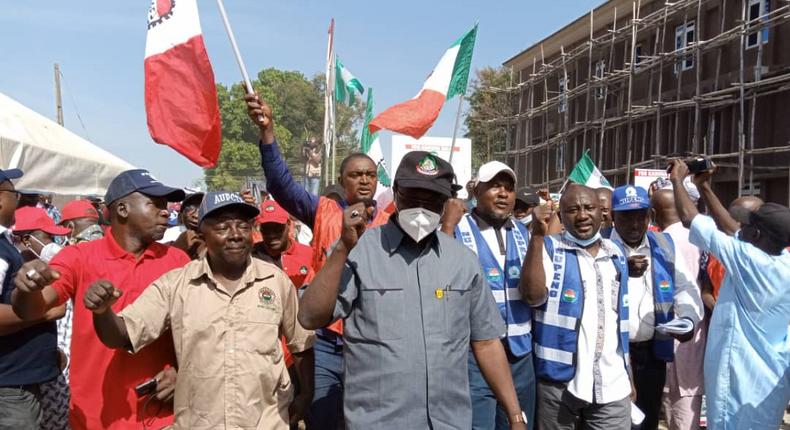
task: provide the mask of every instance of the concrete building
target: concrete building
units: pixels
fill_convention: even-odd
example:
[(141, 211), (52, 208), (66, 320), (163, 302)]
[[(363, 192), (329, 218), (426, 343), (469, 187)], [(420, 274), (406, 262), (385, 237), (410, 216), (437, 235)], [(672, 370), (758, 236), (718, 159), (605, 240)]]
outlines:
[(726, 202), (741, 194), (753, 194), (788, 205), (790, 183), (790, 3), (778, 0), (680, 0), (675, 2), (610, 0), (503, 63), (512, 71), (511, 88), (491, 90), (509, 93), (513, 114), (491, 121), (508, 127), (506, 150), (501, 156), (514, 166), (521, 182), (559, 188), (582, 153), (588, 149), (595, 163), (615, 185), (631, 181), (634, 167), (664, 168), (668, 157), (690, 153), (710, 155), (721, 167), (715, 189)]

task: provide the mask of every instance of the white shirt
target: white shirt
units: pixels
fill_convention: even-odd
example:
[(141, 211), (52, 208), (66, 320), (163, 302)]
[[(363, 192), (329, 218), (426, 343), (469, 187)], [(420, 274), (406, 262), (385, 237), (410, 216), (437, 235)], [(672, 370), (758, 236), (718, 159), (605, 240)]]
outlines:
[(296, 239), (298, 243), (305, 245), (310, 246), (313, 239), (313, 234), (311, 229), (305, 224), (298, 221), (294, 221), (296, 224)]
[[(621, 400), (629, 396), (632, 391), (622, 352), (618, 351), (619, 335), (618, 322), (619, 316), (618, 311), (619, 289), (618, 275), (611, 258), (614, 245), (604, 239), (598, 254), (594, 257), (585, 250), (565, 242), (569, 248), (577, 250), (578, 259), (584, 294), (581, 323), (578, 335), (576, 359), (576, 372), (574, 377), (568, 384), (568, 391), (577, 398), (586, 402), (603, 404)], [(544, 249), (543, 260), (547, 288), (551, 287), (554, 271), (552, 260)]]
[[(642, 277), (629, 277), (628, 283), (630, 304), (629, 315), (630, 322), (629, 335), (631, 342), (639, 342), (648, 341), (653, 338), (655, 329), (655, 305), (653, 292), (652, 263), (650, 245), (646, 235), (636, 248), (631, 248), (621, 239), (616, 230), (613, 230), (611, 239), (622, 243), (626, 252), (626, 256), (641, 255), (645, 256), (649, 264)], [(683, 259), (682, 253), (677, 251), (679, 246), (675, 245), (676, 255), (676, 262), (674, 270), (674, 291), (673, 310), (675, 317), (686, 317), (691, 319), (697, 327), (702, 317), (702, 302), (700, 292), (696, 285), (696, 276), (692, 275)]]

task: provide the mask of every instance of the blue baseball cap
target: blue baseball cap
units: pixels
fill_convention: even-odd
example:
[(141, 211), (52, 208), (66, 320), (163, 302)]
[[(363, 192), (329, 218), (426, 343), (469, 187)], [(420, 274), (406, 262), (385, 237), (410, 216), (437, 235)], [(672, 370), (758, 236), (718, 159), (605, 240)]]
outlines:
[(618, 187), (613, 191), (612, 200), (612, 212), (650, 209), (651, 206), (647, 191), (641, 187), (628, 185)]
[(23, 176), (23, 171), (20, 169), (9, 169), (5, 170), (0, 170), (0, 183), (14, 179), (17, 179)]
[(185, 193), (182, 189), (170, 187), (163, 184), (156, 179), (146, 169), (133, 169), (121, 173), (112, 180), (105, 195), (105, 201), (108, 206), (115, 201), (134, 192), (139, 192), (146, 195), (156, 197), (166, 197), (169, 202), (178, 202), (184, 199)]
[(230, 192), (209, 192), (204, 197), (198, 209), (198, 224), (201, 224), (206, 217), (219, 210), (230, 207), (236, 207), (241, 210), (252, 219), (259, 215), (259, 209), (252, 205), (245, 202), (243, 198), (239, 194)]

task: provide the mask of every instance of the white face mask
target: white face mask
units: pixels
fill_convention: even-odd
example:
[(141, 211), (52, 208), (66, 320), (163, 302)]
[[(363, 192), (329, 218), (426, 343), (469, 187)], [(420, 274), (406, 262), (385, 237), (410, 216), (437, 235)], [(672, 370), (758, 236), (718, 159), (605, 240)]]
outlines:
[[(51, 260), (62, 248), (61, 246), (54, 242), (52, 242), (43, 246), (40, 254), (37, 254), (37, 257), (48, 264)], [(39, 240), (31, 235), (30, 238), (35, 241), (42, 245), (44, 244)], [(35, 253), (32, 248), (29, 248), (31, 252)]]
[(421, 207), (417, 207), (398, 211), (398, 220), (401, 227), (412, 239), (419, 243), (423, 239), (435, 231), (439, 224), (441, 216), (436, 213)]
[(517, 220), (519, 221), (519, 222), (526, 226), (530, 224), (532, 220), (532, 214), (531, 214)]

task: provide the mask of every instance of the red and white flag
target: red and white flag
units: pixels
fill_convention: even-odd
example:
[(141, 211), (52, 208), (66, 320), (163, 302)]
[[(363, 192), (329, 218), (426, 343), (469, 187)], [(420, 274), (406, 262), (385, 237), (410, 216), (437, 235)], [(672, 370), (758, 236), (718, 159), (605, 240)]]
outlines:
[(221, 120), (213, 71), (205, 47), (200, 24), (196, 0), (152, 0), (148, 15), (148, 28), (145, 53), (145, 102), (148, 126), (152, 139), (158, 143), (169, 146), (203, 168), (215, 167), (221, 147)]

